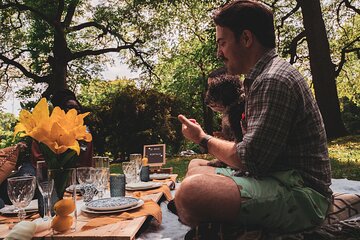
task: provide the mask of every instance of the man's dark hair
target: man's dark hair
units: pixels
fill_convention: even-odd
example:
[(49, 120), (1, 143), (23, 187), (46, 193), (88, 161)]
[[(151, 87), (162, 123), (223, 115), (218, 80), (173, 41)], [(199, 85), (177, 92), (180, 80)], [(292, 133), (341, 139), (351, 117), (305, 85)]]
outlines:
[(239, 0), (228, 3), (221, 8), (214, 14), (213, 19), (216, 25), (229, 28), (234, 34), (237, 40), (244, 30), (249, 30), (255, 35), (257, 39), (264, 47), (269, 48), (275, 48), (275, 34), (273, 18), (273, 14), (271, 10), (263, 4), (259, 2), (255, 1), (245, 0)]
[(81, 110), (82, 112), (82, 107), (79, 101), (77, 100), (75, 95), (71, 90), (67, 89), (64, 89), (56, 91), (53, 95), (52, 95), (50, 100), (54, 107), (58, 106), (59, 107), (64, 110), (67, 108), (67, 105), (66, 105), (69, 100), (73, 100), (78, 104), (80, 112)]

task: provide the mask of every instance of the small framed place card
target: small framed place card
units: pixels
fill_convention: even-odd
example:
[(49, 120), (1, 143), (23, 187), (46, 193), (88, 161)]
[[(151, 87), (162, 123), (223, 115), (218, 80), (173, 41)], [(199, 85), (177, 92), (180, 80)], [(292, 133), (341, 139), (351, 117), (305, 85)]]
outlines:
[(166, 163), (166, 145), (164, 144), (155, 144), (153, 145), (144, 145), (143, 154), (143, 156), (148, 158), (148, 165), (151, 167), (160, 167)]

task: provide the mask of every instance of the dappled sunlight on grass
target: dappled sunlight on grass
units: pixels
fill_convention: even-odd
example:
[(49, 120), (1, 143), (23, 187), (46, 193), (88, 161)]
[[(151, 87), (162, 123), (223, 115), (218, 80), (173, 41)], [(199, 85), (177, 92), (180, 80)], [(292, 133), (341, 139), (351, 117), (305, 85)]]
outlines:
[[(353, 136), (348, 136), (334, 140), (329, 143), (329, 156), (331, 160), (332, 174), (332, 178), (346, 178), (350, 180), (360, 180), (360, 135)], [(191, 159), (199, 158), (204, 159), (212, 159), (213, 157), (208, 154), (199, 154), (188, 157), (172, 156), (174, 157), (167, 157), (167, 161), (165, 167), (173, 167), (173, 173), (178, 174), (178, 181), (182, 181), (184, 177), (189, 163)], [(111, 164), (111, 172), (114, 173), (122, 172), (121, 168), (121, 164)]]
[(354, 135), (352, 136), (348, 136), (334, 140), (329, 143), (329, 156), (331, 160), (333, 178), (345, 178), (353, 180), (360, 180), (360, 135)]

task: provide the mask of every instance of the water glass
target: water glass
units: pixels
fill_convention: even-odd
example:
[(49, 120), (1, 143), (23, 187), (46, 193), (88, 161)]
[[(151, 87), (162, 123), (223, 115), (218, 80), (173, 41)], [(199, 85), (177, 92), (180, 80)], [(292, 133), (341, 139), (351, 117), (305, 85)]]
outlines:
[(96, 172), (94, 168), (90, 167), (80, 167), (76, 169), (77, 174), (77, 178), (80, 185), (80, 190), (82, 194), (84, 202), (88, 202), (92, 200), (97, 191), (94, 183), (96, 178), (95, 173), (96, 175)]
[(102, 183), (101, 192), (99, 192), (100, 196), (101, 196), (107, 193), (106, 192), (108, 185), (110, 177), (110, 159), (109, 157), (95, 156), (93, 158), (95, 166), (95, 168), (105, 168), (105, 170), (103, 170), (103, 174), (105, 174), (101, 179)]
[(107, 186), (109, 179), (109, 168), (108, 168), (98, 167), (100, 168), (95, 168), (95, 182), (96, 188), (98, 192), (98, 197), (99, 199), (103, 198), (104, 195), (106, 191)]
[(124, 197), (125, 195), (125, 175), (123, 174), (116, 174), (112, 173), (114, 174), (110, 174), (110, 196), (113, 197)]
[[(51, 208), (50, 210), (51, 202), (51, 194), (53, 190), (53, 180), (48, 178), (48, 170), (47, 163), (44, 161), (37, 161), (36, 175), (37, 183), (38, 188), (43, 198), (43, 202), (38, 202), (43, 204), (43, 212), (39, 214), (42, 215), (44, 220), (46, 221), (50, 219), (51, 219)], [(39, 205), (39, 211), (41, 208), (40, 203)]]
[(126, 183), (132, 183), (136, 182), (137, 174), (136, 176), (137, 171), (136, 169), (137, 167), (135, 162), (123, 162), (122, 164), (122, 168), (123, 172), (125, 175), (126, 179)]
[(140, 182), (140, 175), (142, 164), (142, 155), (137, 153), (133, 154), (130, 154), (129, 159), (130, 162), (135, 162), (136, 166), (136, 182)]
[(35, 176), (24, 176), (20, 177), (16, 177), (8, 178), (8, 195), (12, 203), (18, 210), (18, 215), (19, 221), (21, 221), (25, 219), (26, 213), (24, 209), (28, 206), (33, 198), (35, 192), (36, 184), (36, 180)]

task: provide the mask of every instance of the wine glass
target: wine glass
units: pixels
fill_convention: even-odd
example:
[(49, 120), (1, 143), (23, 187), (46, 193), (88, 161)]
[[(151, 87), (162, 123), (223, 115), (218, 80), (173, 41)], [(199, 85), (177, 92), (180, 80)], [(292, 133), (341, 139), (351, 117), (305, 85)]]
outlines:
[(49, 181), (47, 163), (44, 161), (37, 161), (36, 175), (37, 183), (38, 188), (42, 195), (43, 199), (43, 207), (44, 205), (43, 212), (43, 219), (46, 221), (50, 219), (51, 219), (51, 211), (50, 207), (51, 203), (51, 194), (53, 191), (53, 187), (54, 183), (52, 179), (50, 180)]
[(8, 195), (12, 203), (18, 210), (18, 217), (20, 221), (24, 220), (26, 215), (26, 213), (24, 209), (29, 205), (34, 195), (35, 190), (36, 186), (36, 180), (35, 176), (24, 176), (20, 177), (16, 177), (8, 178)]

